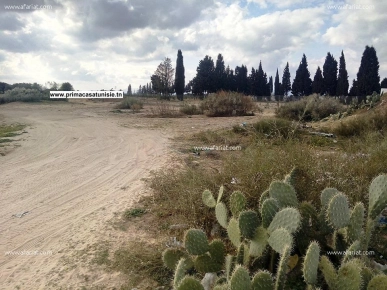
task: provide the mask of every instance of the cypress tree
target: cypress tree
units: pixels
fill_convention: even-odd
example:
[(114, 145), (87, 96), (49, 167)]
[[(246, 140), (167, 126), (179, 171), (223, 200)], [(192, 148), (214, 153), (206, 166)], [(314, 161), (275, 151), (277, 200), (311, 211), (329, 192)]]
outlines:
[(175, 75), (175, 90), (177, 97), (181, 102), (183, 99), (185, 84), (185, 70), (183, 62), (183, 56), (181, 50), (179, 49), (178, 51), (176, 64)]
[(129, 84), (128, 88), (127, 95), (132, 95), (132, 93), (131, 84)]
[(281, 99), (280, 96), (281, 95), (280, 90), (280, 85), (279, 78), (278, 67), (277, 69), (275, 79), (274, 86), (274, 90), (275, 100), (278, 101)]
[(214, 81), (215, 91), (223, 90), (225, 89), (226, 75), (225, 70), (225, 66), (222, 54), (218, 54), (218, 57), (216, 63), (214, 75)]
[(268, 100), (271, 100), (271, 96), (273, 92), (273, 80), (272, 76), (269, 77), (268, 88), (269, 86), (268, 93), (269, 93), (268, 96), (269, 96)]
[(214, 69), (215, 71), (213, 59), (207, 55), (206, 55), (204, 59), (200, 61), (198, 66), (197, 69), (197, 73), (195, 78), (194, 79), (193, 84), (193, 88), (194, 94), (196, 94), (202, 96), (205, 92), (208, 93), (214, 92)]
[(339, 96), (347, 96), (348, 94), (349, 83), (348, 80), (348, 73), (346, 69), (346, 64), (344, 55), (342, 50), (341, 55), (339, 62), (339, 69), (337, 83), (337, 87), (336, 94)]
[(284, 70), (282, 80), (281, 92), (282, 96), (287, 96), (288, 92), (290, 92), (291, 88), (291, 82), (290, 77), (291, 79), (289, 68), (289, 64), (287, 61), (287, 63)]
[(241, 67), (237, 66), (235, 69), (236, 88), (237, 91), (241, 93), (248, 94), (248, 84), (247, 71), (247, 67), (243, 65)]
[(357, 84), (358, 90), (359, 102), (365, 101), (367, 95), (371, 95), (374, 91), (380, 94), (380, 86), (379, 81), (380, 83), (379, 68), (379, 62), (376, 54), (376, 50), (372, 47), (366, 46), (365, 50), (362, 57), (361, 62), (357, 76)]
[(323, 93), (332, 96), (336, 96), (337, 80), (337, 62), (332, 55), (328, 51), (323, 67), (323, 72), (324, 84)]
[(380, 87), (383, 88), (387, 88), (387, 78), (384, 78), (381, 82)]
[(305, 96), (311, 94), (312, 90), (312, 82), (310, 78), (310, 74), (307, 67), (308, 67), (307, 60), (305, 54), (303, 54), (303, 56), (299, 66), (296, 72), (296, 74), (292, 87), (292, 94), (296, 97)]
[(322, 72), (320, 68), (321, 67), (318, 67), (315, 74), (312, 85), (312, 93), (321, 94), (322, 94), (323, 88), (323, 79)]

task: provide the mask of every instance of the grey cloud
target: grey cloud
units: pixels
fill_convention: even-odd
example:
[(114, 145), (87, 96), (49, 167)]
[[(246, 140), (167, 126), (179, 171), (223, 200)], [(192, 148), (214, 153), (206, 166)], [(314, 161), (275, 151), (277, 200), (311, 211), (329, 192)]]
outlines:
[(44, 50), (50, 48), (50, 37), (47, 35), (36, 33), (27, 34), (29, 33), (7, 34), (3, 32), (0, 32), (1, 41), (0, 44), (0, 49), (13, 52), (25, 53), (30, 52)]
[(4, 31), (5, 30), (12, 31), (16, 31), (24, 27), (24, 25), (22, 21), (20, 19), (17, 14), (14, 14), (8, 13), (6, 14), (0, 14), (0, 30)]
[[(48, 11), (56, 9), (60, 9), (63, 7), (62, 2), (64, 1), (54, 0), (2, 0), (1, 3), (0, 10), (0, 14), (5, 13), (31, 13), (36, 11), (38, 10), (33, 7), (40, 6), (45, 6), (50, 5), (52, 9), (45, 9)], [(24, 5), (22, 9), (6, 9), (5, 6), (21, 6)]]

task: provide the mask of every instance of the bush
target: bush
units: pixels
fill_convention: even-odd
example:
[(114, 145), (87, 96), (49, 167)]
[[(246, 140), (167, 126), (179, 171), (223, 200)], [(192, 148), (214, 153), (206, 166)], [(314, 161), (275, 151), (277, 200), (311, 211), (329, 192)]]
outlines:
[(34, 89), (30, 89), (15, 87), (17, 88), (11, 89), (13, 90), (8, 90), (2, 95), (0, 95), (0, 104), (1, 104), (20, 101), (21, 102), (38, 102), (44, 100), (48, 100), (50, 99), (48, 94), (38, 90)]
[(296, 126), (290, 121), (283, 119), (263, 119), (254, 124), (253, 126), (256, 132), (263, 134), (267, 137), (270, 138), (276, 137), (283, 138), (288, 138), (295, 134), (296, 132)]
[(134, 111), (138, 111), (143, 108), (143, 103), (140, 101), (134, 98), (130, 97), (124, 97), (121, 103), (120, 103), (115, 107), (118, 109), (131, 109)]
[(178, 110), (178, 108), (174, 106), (168, 101), (162, 100), (164, 101), (158, 101), (155, 105), (150, 107), (151, 115), (154, 117), (170, 118), (177, 117), (181, 117), (182, 113)]
[(344, 112), (345, 110), (344, 106), (340, 104), (339, 100), (329, 97), (321, 97), (317, 95), (313, 95), (297, 101), (287, 103), (282, 106), (278, 109), (276, 113), (278, 117), (299, 121), (317, 121), (327, 117), (332, 114), (336, 114), (340, 112)]
[(203, 113), (202, 109), (198, 108), (199, 107), (193, 104), (190, 105), (186, 103), (185, 102), (181, 108), (180, 107), (180, 112), (187, 115), (198, 115), (203, 114)]
[(233, 92), (229, 92), (221, 91), (213, 95), (211, 95), (206, 99), (205, 99), (201, 105), (201, 109), (206, 112), (207, 115), (212, 117), (231, 116), (238, 116), (253, 115), (255, 105), (252, 99), (248, 96), (239, 93)]

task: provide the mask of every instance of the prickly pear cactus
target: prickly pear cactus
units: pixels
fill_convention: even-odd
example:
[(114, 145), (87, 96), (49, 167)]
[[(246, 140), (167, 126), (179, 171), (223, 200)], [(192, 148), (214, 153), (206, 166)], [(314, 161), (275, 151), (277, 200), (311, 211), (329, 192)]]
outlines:
[(319, 268), (323, 274), (325, 280), (330, 289), (336, 289), (337, 278), (337, 274), (336, 270), (334, 266), (331, 262), (326, 256), (322, 256), (320, 260), (319, 267)]
[(267, 245), (268, 235), (266, 229), (261, 226), (256, 229), (256, 230), (255, 234), (253, 238), (250, 242), (249, 255), (253, 257), (260, 257), (263, 253)]
[(222, 202), (220, 202), (216, 204), (215, 210), (215, 214), (218, 222), (223, 228), (227, 228), (228, 224), (228, 218), (227, 209), (226, 205)]
[(293, 187), (287, 183), (280, 181), (274, 181), (270, 184), (269, 191), (270, 197), (275, 199), (278, 201), (279, 205), (280, 208), (287, 207), (298, 207), (298, 202), (296, 193)]
[(244, 267), (237, 265), (230, 279), (230, 290), (243, 290), (250, 289), (251, 285), (251, 282), (248, 270)]
[(220, 203), (223, 195), (224, 190), (224, 186), (223, 185), (221, 186), (220, 187), (218, 194), (217, 203)]
[(285, 246), (283, 249), (277, 271), (275, 287), (274, 289), (276, 290), (280, 290), (284, 289), (285, 284), (286, 280), (286, 275), (288, 268), (287, 264), (290, 256), (291, 248), (290, 246)]
[(286, 247), (292, 248), (293, 242), (293, 238), (289, 231), (283, 228), (281, 228), (274, 230), (270, 235), (268, 242), (269, 244), (277, 253), (282, 254), (283, 252)]
[(318, 243), (314, 241), (309, 245), (304, 261), (303, 267), (303, 271), (304, 279), (306, 283), (312, 285), (316, 285), (317, 283), (317, 272), (319, 263), (320, 255), (320, 248)]
[(211, 258), (209, 254), (205, 254), (203, 255), (197, 256), (194, 262), (195, 269), (199, 272), (204, 273), (211, 273), (221, 271), (222, 269), (223, 264), (221, 263), (219, 263), (215, 260)]
[(359, 202), (354, 207), (351, 214), (349, 223), (347, 229), (347, 235), (349, 242), (353, 242), (360, 239), (362, 235), (363, 230), (364, 218), (364, 211), (365, 211), (363, 203)]
[(242, 236), (243, 236), (248, 239), (252, 239), (254, 237), (256, 230), (260, 224), (259, 218), (257, 213), (251, 210), (247, 211), (243, 211), (240, 213), (238, 221), (239, 221), (239, 228)]
[(350, 211), (349, 209), (347, 197), (343, 194), (341, 193), (337, 193), (330, 201), (327, 210), (327, 219), (336, 229), (340, 229), (346, 227), (348, 224), (350, 220)]
[(215, 262), (223, 265), (225, 257), (226, 251), (224, 243), (220, 240), (218, 239), (214, 240), (209, 244), (209, 253), (211, 257)]
[(360, 288), (361, 284), (361, 269), (359, 266), (359, 262), (354, 259), (341, 265), (340, 269), (338, 271), (337, 282), (336, 284), (337, 290), (357, 290)]
[(384, 275), (380, 274), (375, 276), (374, 276), (368, 284), (367, 290), (384, 290), (386, 289), (387, 281), (387, 275)]
[(177, 290), (204, 290), (204, 288), (199, 281), (192, 277), (188, 276), (185, 276), (180, 283), (177, 288)]
[(373, 219), (375, 219), (387, 205), (387, 174), (382, 174), (384, 175), (380, 175), (374, 179), (371, 183), (369, 190), (369, 208), (368, 212), (370, 217)]
[(231, 218), (228, 225), (227, 230), (228, 236), (230, 240), (236, 248), (238, 248), (241, 242), (241, 235), (238, 222), (235, 218)]
[(197, 229), (189, 229), (186, 233), (185, 235), (184, 242), (185, 247), (188, 253), (192, 255), (203, 255), (209, 250), (209, 246), (207, 237), (205, 233), (201, 230)]
[(181, 258), (178, 263), (176, 267), (175, 274), (173, 282), (174, 287), (177, 288), (179, 288), (178, 287), (185, 276), (187, 271), (191, 268), (190, 262), (186, 261), (188, 260), (184, 258)]
[(329, 203), (332, 198), (337, 194), (340, 193), (337, 189), (333, 188), (325, 188), (321, 193), (321, 205), (323, 209), (329, 208), (328, 207)]
[(288, 230), (288, 232), (292, 234), (297, 231), (300, 225), (301, 221), (301, 216), (298, 210), (294, 208), (289, 207), (283, 209), (276, 213), (268, 229), (269, 234), (277, 229), (282, 228)]
[(179, 261), (182, 257), (188, 258), (188, 255), (184, 252), (182, 250), (173, 248), (167, 248), (162, 254), (162, 259), (164, 263), (165, 266), (174, 271)]
[(206, 189), (208, 190), (204, 190), (202, 194), (202, 200), (205, 205), (211, 208), (214, 208), (216, 206), (216, 202), (214, 197), (210, 190)]
[(240, 213), (240, 212), (244, 210), (246, 206), (246, 199), (244, 195), (239, 191), (236, 191), (232, 193), (230, 197), (230, 209), (234, 217), (238, 217)]
[(261, 207), (261, 211), (262, 223), (265, 228), (269, 227), (269, 226), (277, 212), (279, 211), (279, 206), (277, 200), (273, 198), (267, 198), (263, 203)]
[(270, 272), (264, 270), (260, 270), (254, 275), (251, 286), (251, 290), (273, 290), (274, 288), (273, 278)]

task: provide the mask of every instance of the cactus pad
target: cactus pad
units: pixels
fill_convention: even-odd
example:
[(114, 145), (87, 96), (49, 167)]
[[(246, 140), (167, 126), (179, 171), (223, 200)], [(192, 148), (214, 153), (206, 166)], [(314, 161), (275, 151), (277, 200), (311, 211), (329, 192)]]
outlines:
[(291, 248), (293, 244), (293, 238), (289, 231), (283, 228), (282, 228), (274, 230), (271, 234), (268, 240), (269, 245), (277, 252), (277, 253), (282, 254), (285, 248), (286, 247), (287, 247)]
[(262, 223), (265, 228), (269, 227), (269, 226), (277, 212), (279, 211), (279, 206), (277, 200), (273, 198), (267, 198), (263, 203), (261, 207), (261, 211)]
[(220, 202), (216, 204), (215, 210), (215, 214), (218, 222), (223, 228), (227, 228), (228, 222), (228, 218), (226, 205), (222, 202)]
[(203, 273), (210, 273), (217, 272), (221, 270), (222, 270), (223, 263), (218, 263), (207, 254), (202, 255), (198, 256), (197, 256), (195, 260), (194, 261), (194, 265), (196, 270)]
[(240, 212), (244, 210), (246, 206), (246, 199), (244, 195), (239, 191), (235, 191), (231, 194), (230, 199), (230, 209), (234, 217), (238, 217), (240, 213)]
[(235, 265), (235, 256), (229, 255), (227, 255), (225, 261), (225, 269), (226, 277), (227, 281), (229, 281), (233, 270)]
[(317, 272), (319, 263), (320, 255), (320, 248), (317, 242), (313, 241), (314, 242), (311, 242), (309, 246), (304, 260), (303, 269), (303, 273), (305, 282), (310, 285), (316, 285), (317, 281)]
[(274, 181), (270, 184), (269, 193), (271, 198), (275, 198), (278, 202), (280, 208), (287, 207), (296, 207), (298, 206), (298, 202), (296, 193), (293, 187), (287, 183), (280, 181)]
[(250, 211), (243, 211), (240, 213), (238, 221), (239, 221), (239, 228), (242, 236), (248, 239), (252, 239), (254, 236), (257, 228), (258, 228), (260, 221), (259, 223), (259, 218), (257, 213), (253, 211), (249, 210)]
[(224, 243), (220, 240), (216, 239), (218, 240), (213, 240), (209, 245), (209, 252), (211, 259), (215, 261), (217, 263), (223, 265), (225, 257), (225, 252), (226, 252)]
[(382, 174), (384, 175), (380, 175), (373, 180), (369, 188), (369, 216), (373, 219), (375, 219), (387, 205), (387, 174)]
[(346, 252), (344, 258), (343, 257), (343, 262), (346, 262), (352, 259), (353, 258), (355, 258), (355, 255), (352, 255), (353, 252), (357, 252), (361, 250), (360, 240), (359, 242), (358, 240), (353, 243), (352, 243)]
[(350, 220), (347, 229), (347, 236), (350, 242), (352, 242), (360, 239), (362, 235), (364, 220), (364, 210), (365, 212), (364, 205), (360, 202), (354, 206), (354, 207), (351, 213)]
[(204, 288), (200, 282), (194, 278), (189, 276), (187, 276), (183, 278), (181, 282), (177, 288), (177, 290), (204, 290)]
[(276, 230), (276, 229), (283, 228), (287, 229), (291, 234), (295, 232), (296, 232), (300, 225), (301, 221), (301, 216), (298, 210), (294, 208), (285, 208), (276, 213), (276, 214), (273, 219), (268, 228), (268, 232), (270, 233)]
[(350, 220), (350, 211), (349, 209), (347, 197), (343, 194), (341, 193), (337, 193), (330, 201), (327, 210), (326, 214), (327, 216), (327, 220), (337, 229), (339, 229), (347, 226)]
[(167, 248), (162, 254), (162, 259), (164, 263), (165, 266), (174, 271), (179, 261), (182, 257), (188, 258), (187, 254), (179, 249), (173, 248)]
[(184, 278), (187, 271), (187, 270), (191, 268), (191, 264), (187, 259), (183, 258), (181, 258), (178, 263), (176, 267), (173, 283), (175, 288), (178, 288), (181, 282)]
[(260, 270), (254, 275), (251, 286), (251, 290), (272, 290), (274, 289), (274, 285), (272, 276), (270, 272), (264, 270)]
[(206, 189), (208, 190), (204, 190), (202, 194), (202, 200), (205, 205), (211, 208), (214, 208), (216, 206), (216, 202), (214, 197), (210, 190)]
[(266, 248), (268, 236), (266, 229), (261, 226), (257, 228), (255, 234), (253, 238), (250, 242), (249, 255), (253, 257), (260, 257)]
[(319, 267), (319, 268), (323, 274), (325, 280), (330, 289), (336, 289), (337, 275), (336, 270), (334, 266), (331, 262), (326, 256), (322, 256), (320, 260)]
[(383, 290), (387, 289), (386, 284), (387, 286), (387, 275), (380, 274), (373, 277), (368, 284), (367, 290)]
[(288, 268), (287, 263), (288, 265), (288, 260), (290, 256), (291, 248), (290, 246), (285, 246), (283, 249), (277, 271), (276, 278), (275, 288), (276, 290), (280, 290), (284, 289), (285, 284), (286, 280), (286, 275)]
[(261, 210), (263, 203), (266, 199), (270, 198), (269, 190), (265, 190), (261, 195), (259, 201), (259, 206)]
[(241, 242), (241, 235), (238, 222), (235, 218), (231, 218), (229, 223), (227, 227), (227, 230), (228, 236), (233, 245), (238, 248)]
[(222, 187), (221, 185), (218, 193), (217, 202), (218, 204), (221, 200), (223, 195), (224, 190), (224, 186), (222, 184)]
[(361, 269), (359, 266), (358, 262), (356, 260), (352, 260), (343, 264), (342, 264), (338, 272), (336, 287), (337, 290), (357, 290), (360, 288), (361, 284)]
[(251, 283), (249, 273), (244, 267), (237, 265), (230, 279), (230, 290), (243, 290), (250, 289), (251, 285)]
[(186, 233), (185, 235), (184, 242), (185, 247), (188, 253), (192, 255), (202, 255), (206, 253), (209, 249), (209, 247), (208, 240), (206, 235), (202, 230), (196, 229), (189, 229)]
[(317, 211), (313, 205), (309, 202), (308, 202), (305, 201), (300, 204), (299, 209), (302, 219), (303, 226), (315, 226), (318, 222), (318, 215)]
[(339, 192), (337, 189), (333, 188), (325, 188), (321, 193), (321, 204), (322, 208), (326, 209), (328, 206), (330, 201), (335, 195), (339, 193)]

